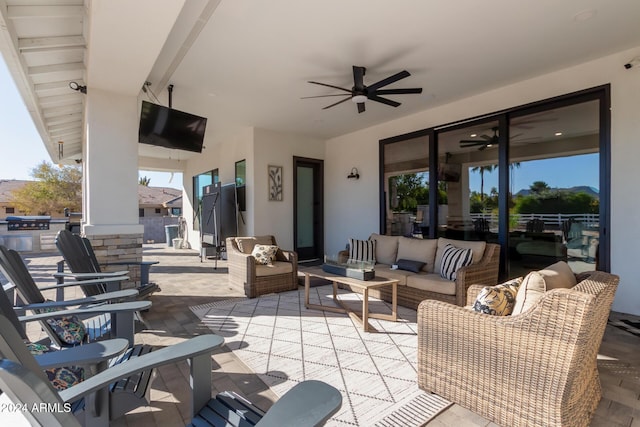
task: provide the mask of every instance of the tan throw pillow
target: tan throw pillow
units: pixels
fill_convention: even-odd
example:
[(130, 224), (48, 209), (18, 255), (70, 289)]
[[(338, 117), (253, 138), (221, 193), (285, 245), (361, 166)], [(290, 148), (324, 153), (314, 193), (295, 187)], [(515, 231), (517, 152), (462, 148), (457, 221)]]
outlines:
[(577, 284), (576, 278), (573, 272), (569, 266), (565, 261), (560, 261), (539, 271), (545, 279), (546, 286), (546, 290), (549, 290), (559, 288), (571, 288)]
[(423, 239), (415, 238), (399, 237), (398, 243), (397, 257), (396, 262), (402, 259), (407, 260), (419, 261), (425, 264), (421, 269), (425, 271), (433, 272), (433, 268), (437, 244), (437, 239)]
[(516, 297), (515, 303), (512, 311), (512, 315), (516, 315), (525, 312), (535, 304), (544, 294), (546, 290), (545, 278), (538, 271), (533, 271), (526, 275), (519, 287)]
[(394, 264), (397, 258), (398, 246), (398, 236), (391, 236), (381, 235), (374, 233), (370, 236), (370, 240), (376, 240), (376, 254), (375, 259), (377, 263), (385, 264), (390, 265)]
[(516, 303), (512, 313), (514, 315), (527, 311), (548, 290), (562, 288), (569, 289), (576, 285), (577, 282), (574, 274), (566, 262), (560, 261), (552, 265), (536, 272), (529, 273), (525, 278), (516, 295)]
[(272, 245), (266, 245), (256, 244), (253, 249), (251, 254), (255, 259), (257, 264), (266, 265), (271, 265), (275, 259), (276, 253), (278, 249), (278, 246)]
[(515, 304), (515, 301), (519, 286), (520, 286), (524, 278), (520, 277), (498, 285), (484, 287), (479, 293), (473, 306), (473, 310), (479, 312), (492, 315), (506, 316), (511, 314)]
[(252, 253), (253, 249), (256, 244), (268, 245), (272, 245), (274, 243), (271, 236), (257, 236), (253, 237), (236, 237), (236, 241), (238, 245), (238, 249), (243, 253), (248, 254)]

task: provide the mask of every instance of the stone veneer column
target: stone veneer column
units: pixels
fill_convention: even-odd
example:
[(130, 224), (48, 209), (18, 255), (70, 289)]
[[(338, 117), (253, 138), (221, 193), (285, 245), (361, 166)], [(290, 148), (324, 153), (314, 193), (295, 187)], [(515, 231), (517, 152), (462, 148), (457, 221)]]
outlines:
[(142, 253), (143, 233), (138, 234), (121, 234), (99, 235), (88, 235), (86, 236), (91, 242), (97, 260), (100, 265), (103, 272), (108, 272), (128, 270), (128, 275), (130, 279), (122, 284), (122, 288), (133, 288), (140, 285), (140, 267), (137, 265), (114, 265), (115, 263), (128, 262), (139, 263), (142, 259)]

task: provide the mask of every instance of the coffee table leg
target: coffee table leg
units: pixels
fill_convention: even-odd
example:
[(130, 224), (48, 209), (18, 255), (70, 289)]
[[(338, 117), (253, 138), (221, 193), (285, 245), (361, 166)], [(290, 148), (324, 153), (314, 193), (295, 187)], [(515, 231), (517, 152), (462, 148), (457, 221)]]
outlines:
[(307, 273), (305, 273), (305, 308), (309, 308), (310, 286), (310, 275)]
[(397, 282), (392, 283), (392, 321), (397, 321)]
[(363, 328), (365, 332), (369, 332), (369, 325), (368, 321), (369, 317), (368, 298), (368, 288), (364, 288), (363, 297), (363, 307), (362, 311), (363, 311), (362, 315), (363, 323)]

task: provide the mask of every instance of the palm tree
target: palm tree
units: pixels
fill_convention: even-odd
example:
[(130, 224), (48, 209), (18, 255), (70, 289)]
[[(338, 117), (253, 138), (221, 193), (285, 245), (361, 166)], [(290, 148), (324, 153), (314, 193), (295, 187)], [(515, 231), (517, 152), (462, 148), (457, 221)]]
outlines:
[(491, 172), (496, 169), (497, 169), (497, 165), (486, 165), (484, 166), (480, 166), (472, 168), (472, 172), (479, 172), (481, 180), (480, 199), (481, 203), (484, 204), (484, 173), (487, 172)]
[(149, 186), (150, 180), (151, 179), (146, 176), (139, 178), (139, 184), (145, 186)]

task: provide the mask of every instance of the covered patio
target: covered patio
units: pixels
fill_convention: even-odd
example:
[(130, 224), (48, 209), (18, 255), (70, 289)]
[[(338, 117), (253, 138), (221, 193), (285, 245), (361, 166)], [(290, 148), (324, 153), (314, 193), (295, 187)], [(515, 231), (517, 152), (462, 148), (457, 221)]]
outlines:
[[(528, 272), (551, 247), (553, 261), (571, 259), (575, 272), (597, 268), (621, 276), (610, 319), (638, 320), (640, 305), (636, 265), (640, 232), (636, 219), (640, 204), (635, 196), (639, 174), (640, 40), (638, 2), (597, 0), (587, 9), (582, 0), (541, 1), (524, 6), (501, 0), (488, 7), (469, 0), (455, 7), (445, 1), (411, 1), (393, 6), (384, 1), (327, 2), (314, 6), (291, 0), (264, 3), (224, 0), (53, 0), (49, 1), (9, 0), (0, 3), (0, 50), (53, 162), (79, 165), (83, 171), (82, 233), (94, 242), (102, 264), (120, 256), (161, 261), (151, 274), (162, 290), (151, 297), (153, 308), (144, 315), (136, 341), (163, 346), (211, 331), (191, 309), (245, 296), (229, 286), (225, 259), (200, 262), (206, 253), (204, 195), (216, 183), (234, 188), (233, 223), (210, 244), (220, 249), (225, 237), (273, 235), (282, 248), (295, 250), (302, 260), (318, 260), (344, 249), (347, 238), (366, 239), (373, 233), (407, 235), (398, 224), (422, 215), (418, 237), (485, 241), (501, 246), (500, 278), (506, 280)], [(571, 222), (566, 217), (536, 231), (511, 213), (515, 164), (576, 156), (597, 158), (585, 172), (595, 177), (597, 200), (592, 219), (580, 216), (579, 242), (567, 252)], [(604, 391), (592, 425), (636, 425), (640, 382), (637, 336), (608, 325), (598, 366)], [(138, 169), (183, 173), (184, 250), (144, 244), (137, 203)], [(115, 421), (112, 425), (180, 425), (187, 421), (188, 368), (184, 364), (161, 368), (152, 395), (154, 404)], [(189, 113), (207, 121), (202, 147), (183, 149), (148, 143), (140, 128), (149, 104)], [(266, 409), (277, 396), (228, 346), (214, 355), (213, 391), (235, 390)], [(412, 213), (396, 207), (392, 177), (423, 173), (421, 186), (432, 190)], [(485, 188), (480, 190), (481, 210), (472, 211), (472, 172), (499, 168), (493, 208), (484, 203)], [(436, 417), (430, 425), (493, 425), (455, 404)], [(59, 257), (26, 255), (39, 283), (48, 283)], [(533, 181), (547, 179), (543, 167)], [(99, 247), (107, 238), (119, 244)], [(481, 229), (473, 229), (478, 220), (487, 221)], [(382, 84), (391, 75), (394, 86)]]
[[(153, 279), (163, 289), (152, 297), (153, 307), (143, 315), (144, 321), (137, 327), (136, 342), (167, 346), (201, 334), (212, 332), (192, 311), (190, 307), (245, 299), (243, 294), (234, 294), (228, 285), (226, 261), (220, 261), (217, 270), (213, 270), (213, 260), (201, 261), (197, 250), (177, 250), (158, 244), (144, 246), (145, 259), (161, 262), (153, 273)], [(634, 397), (640, 384), (640, 359), (638, 355), (638, 337), (609, 324), (606, 330), (598, 363), (603, 389), (603, 396), (590, 426), (625, 427), (636, 425), (640, 402)], [(136, 410), (113, 422), (111, 426), (173, 426), (183, 425), (189, 421), (188, 413), (190, 394), (188, 366), (185, 362), (159, 368), (157, 377), (152, 387), (150, 406)], [(268, 409), (278, 397), (247, 365), (226, 346), (214, 354), (212, 393), (228, 390), (236, 391), (263, 409)], [(431, 420), (428, 426), (496, 426), (485, 419), (458, 405), (454, 404)], [(39, 256), (26, 256), (39, 286), (52, 284), (51, 274), (56, 271), (56, 263), (61, 258), (56, 254), (44, 254)], [(611, 312), (611, 322), (619, 319), (640, 320), (640, 317)], [(30, 329), (30, 336), (38, 336), (42, 332), (37, 327)], [(241, 337), (231, 337), (227, 341), (237, 341)], [(68, 291), (67, 298), (78, 296)]]

